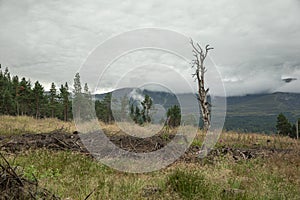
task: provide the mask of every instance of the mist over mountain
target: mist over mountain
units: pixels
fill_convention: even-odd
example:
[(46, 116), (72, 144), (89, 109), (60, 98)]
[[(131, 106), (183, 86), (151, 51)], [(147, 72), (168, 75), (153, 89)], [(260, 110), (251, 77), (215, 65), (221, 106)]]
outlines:
[[(274, 93), (251, 94), (243, 96), (234, 96), (226, 97), (227, 105), (227, 110), (224, 129), (229, 130), (234, 130), (244, 132), (253, 132), (276, 133), (276, 121), (278, 113), (283, 113), (287, 116), (291, 123), (294, 123), (300, 116), (300, 93), (290, 93), (276, 92)], [(178, 99), (184, 100), (188, 104), (196, 99), (196, 94), (189, 93), (181, 94), (173, 94), (163, 91), (158, 91), (144, 90), (139, 92), (144, 95), (147, 94), (154, 100), (154, 104), (161, 104), (166, 110), (175, 104), (179, 105)], [(127, 93), (133, 88), (128, 88), (124, 89), (119, 89), (112, 92), (114, 93)], [(96, 94), (94, 99), (101, 99), (107, 94)], [(194, 112), (193, 108), (185, 107), (185, 112)], [(214, 97), (217, 98), (226, 98), (224, 97)]]

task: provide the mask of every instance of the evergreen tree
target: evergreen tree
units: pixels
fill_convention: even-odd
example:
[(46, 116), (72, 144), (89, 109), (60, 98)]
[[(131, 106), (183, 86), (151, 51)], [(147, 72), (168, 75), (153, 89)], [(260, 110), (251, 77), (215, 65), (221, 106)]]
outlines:
[(175, 106), (170, 107), (167, 112), (168, 122), (167, 120), (167, 125), (171, 127), (176, 127), (180, 125), (181, 119), (181, 111), (179, 106), (177, 105), (173, 105)]
[(102, 102), (98, 100), (96, 100), (95, 103), (95, 109), (96, 115), (99, 120), (104, 121), (102, 119), (103, 107)]
[(131, 104), (130, 109), (130, 117), (133, 121), (134, 119), (134, 106), (135, 105)]
[(14, 100), (12, 94), (12, 84), (10, 74), (7, 67), (5, 70), (3, 74), (1, 70), (0, 77), (0, 90), (1, 94), (0, 101), (0, 112), (3, 114), (10, 115), (15, 113), (14, 104)]
[(84, 109), (83, 110), (85, 114), (84, 113), (84, 117), (86, 120), (90, 120), (93, 119), (93, 103), (91, 93), (89, 90), (88, 84), (86, 83), (85, 82), (84, 89), (84, 93), (82, 99), (83, 104), (82, 105)]
[(143, 116), (141, 112), (140, 111), (139, 107), (137, 106), (136, 105), (134, 119), (135, 123), (136, 123), (140, 125), (142, 125), (144, 122)]
[(90, 93), (88, 85), (89, 84), (85, 83), (84, 88), (84, 95), (85, 99), (89, 105), (90, 103), (91, 105), (92, 96), (91, 95), (91, 91)]
[(127, 121), (128, 117), (127, 119), (128, 107), (128, 96), (125, 94), (120, 100), (120, 105), (121, 103), (120, 107), (121, 105), (120, 114), (121, 120), (126, 121)]
[(150, 111), (150, 110), (152, 106), (153, 102), (150, 96), (146, 94), (145, 97), (144, 101), (141, 103), (143, 107), (141, 115), (142, 115), (143, 121), (144, 122), (149, 123), (151, 122)]
[(17, 107), (17, 101), (15, 89), (19, 87), (19, 85), (18, 78), (16, 82), (16, 78), (14, 76), (12, 80), (8, 69), (6, 67), (4, 73), (1, 68), (2, 67), (0, 63), (0, 114), (13, 115), (17, 115), (17, 110), (16, 105)]
[(73, 117), (80, 118), (81, 118), (82, 113), (81, 112), (81, 108), (83, 99), (82, 90), (81, 84), (80, 77), (79, 73), (76, 73), (75, 75), (73, 87), (74, 87), (73, 94), (74, 92), (73, 105), (75, 110), (76, 108), (75, 113), (77, 115)]
[(68, 90), (69, 90), (67, 82), (66, 81), (65, 85), (61, 85), (60, 92), (60, 98), (62, 99), (63, 109), (64, 121), (68, 121), (70, 113), (69, 115), (69, 111), (70, 112), (69, 108), (71, 107), (70, 105), (69, 96), (70, 94)]
[(50, 90), (49, 98), (49, 102), (50, 106), (49, 105), (51, 112), (51, 117), (54, 118), (55, 114), (55, 109), (57, 105), (57, 92), (56, 87), (54, 83), (55, 82), (52, 82)]
[(145, 98), (141, 103), (141, 110), (140, 108), (137, 104), (137, 106), (134, 106), (134, 103), (131, 104), (130, 109), (130, 116), (133, 121), (138, 124), (141, 125), (145, 123), (150, 123), (151, 121), (150, 110), (153, 104), (153, 101), (150, 96), (146, 94), (145, 97)]
[(35, 103), (35, 116), (36, 118), (40, 118), (41, 114), (41, 106), (43, 105), (44, 101), (44, 89), (42, 85), (37, 81), (36, 81), (34, 86), (33, 91)]
[(112, 123), (113, 121), (113, 114), (111, 109), (111, 105), (112, 95), (111, 93), (107, 93), (104, 98), (103, 100), (104, 116), (104, 122), (108, 123)]
[(87, 83), (85, 83), (84, 88), (84, 92), (85, 94), (89, 94), (90, 92), (89, 93), (89, 88)]
[[(15, 115), (23, 115), (34, 116), (38, 118), (42, 116), (56, 117), (60, 119), (68, 120), (68, 118), (72, 118), (71, 107), (69, 97), (68, 87), (67, 83), (63, 86), (62, 93), (61, 97), (56, 94), (56, 88), (53, 82), (48, 96), (44, 93), (44, 89), (42, 85), (37, 81), (35, 83), (33, 88), (31, 88), (31, 82), (24, 77), (19, 81), (18, 75), (11, 78), (8, 68), (6, 68), (3, 72), (0, 63), (0, 114)], [(80, 90), (80, 86), (75, 89)], [(50, 103), (47, 102), (49, 98)], [(47, 105), (49, 105), (49, 110), (47, 106)], [(76, 76), (79, 77), (79, 74)], [(58, 100), (61, 98), (61, 101)]]
[(15, 115), (19, 115), (19, 80), (18, 76), (14, 76), (12, 79), (12, 86), (13, 90), (12, 91), (12, 95), (14, 100), (15, 108), (14, 107), (15, 113), (14, 111)]
[(112, 123), (114, 121), (113, 114), (111, 108), (111, 103), (112, 95), (111, 93), (107, 93), (103, 99), (103, 100), (100, 101), (98, 100), (95, 101), (95, 107), (97, 118), (105, 123)]
[(292, 131), (292, 127), (290, 123), (286, 117), (285, 117), (283, 113), (280, 113), (277, 118), (277, 123), (276, 128), (279, 134), (282, 135), (290, 135)]
[(79, 73), (77, 73), (75, 74), (74, 83), (74, 88), (73, 92), (75, 96), (78, 95), (82, 94), (82, 89), (81, 84), (80, 77)]
[(32, 93), (30, 80), (27, 81), (24, 76), (21, 80), (19, 87), (19, 91), (20, 109), (21, 115), (29, 115), (33, 114), (32, 109), (30, 109), (34, 100), (32, 97), (33, 97)]
[(93, 104), (90, 92), (89, 91), (87, 83), (85, 83), (84, 90), (83, 94), (82, 92), (82, 88), (80, 78), (79, 72), (75, 74), (74, 83), (74, 91), (73, 89), (74, 95), (73, 102), (73, 106), (75, 110), (74, 114), (75, 114), (74, 118), (77, 120), (89, 120), (93, 119), (93, 115), (92, 117), (93, 111)]
[(14, 113), (14, 101), (11, 93), (9, 89), (5, 89), (7, 90), (4, 90), (3, 95), (3, 109), (2, 113), (6, 115), (13, 115)]

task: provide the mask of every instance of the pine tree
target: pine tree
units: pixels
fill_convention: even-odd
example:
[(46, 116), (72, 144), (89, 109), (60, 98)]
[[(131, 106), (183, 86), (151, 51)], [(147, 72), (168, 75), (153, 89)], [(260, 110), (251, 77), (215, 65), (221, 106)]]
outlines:
[(104, 113), (105, 113), (104, 117), (104, 121), (107, 123), (112, 123), (113, 119), (113, 114), (111, 109), (111, 105), (112, 95), (111, 93), (107, 93), (104, 98), (103, 100), (104, 106), (104, 111), (105, 109)]
[(50, 90), (49, 100), (51, 112), (51, 117), (54, 118), (55, 110), (57, 103), (57, 92), (56, 87), (54, 83), (55, 82), (52, 82)]
[(120, 114), (121, 120), (126, 121), (127, 121), (128, 104), (128, 96), (125, 94), (120, 100), (121, 107), (120, 112)]
[(172, 106), (172, 107), (168, 109), (167, 114), (168, 119), (167, 124), (168, 126), (172, 127), (176, 127), (180, 125), (181, 119), (181, 111), (179, 106), (177, 105), (176, 105)]
[(19, 86), (18, 78), (16, 77), (11, 78), (8, 68), (5, 68), (4, 73), (1, 69), (1, 63), (0, 65), (0, 114), (12, 115), (16, 115), (18, 114), (18, 110), (17, 108), (18, 104), (16, 96), (16, 88), (20, 87)]
[(94, 111), (91, 95), (89, 91), (87, 83), (85, 83), (84, 87), (84, 91), (82, 94), (82, 89), (81, 84), (80, 77), (79, 73), (76, 73), (74, 80), (74, 88), (73, 93), (74, 91), (73, 105), (75, 112), (74, 111), (75, 117), (74, 115), (75, 120), (83, 120), (88, 121), (92, 119), (93, 119), (93, 109)]
[(133, 121), (134, 119), (134, 106), (135, 105), (131, 104), (130, 109), (130, 117)]
[(90, 93), (89, 88), (87, 83), (85, 83), (84, 88), (84, 93), (85, 101), (89, 104), (91, 104), (92, 96), (91, 95), (91, 91)]
[(24, 77), (21, 80), (19, 87), (19, 91), (20, 109), (21, 115), (29, 115), (34, 113), (32, 109), (31, 110), (32, 104), (33, 101), (34, 103), (34, 99), (32, 93), (30, 80), (27, 81)]
[(1, 70), (0, 71), (0, 90), (1, 94), (0, 101), (0, 113), (8, 115), (14, 114), (15, 113), (14, 106), (14, 100), (12, 94), (12, 84), (10, 74), (7, 67), (5, 70), (3, 74)]
[(277, 118), (277, 123), (276, 128), (279, 134), (282, 135), (290, 135), (292, 131), (292, 127), (290, 123), (286, 117), (285, 117), (283, 113), (280, 113)]
[(76, 73), (75, 75), (73, 87), (74, 87), (73, 94), (74, 92), (73, 105), (74, 106), (76, 110), (75, 111), (75, 115), (77, 116), (73, 116), (79, 119), (81, 118), (81, 108), (83, 99), (82, 96), (83, 96), (82, 93), (82, 89), (81, 84), (80, 77), (79, 73)]
[(33, 90), (33, 92), (35, 100), (35, 114), (36, 112), (35, 116), (36, 118), (40, 118), (41, 108), (41, 107), (44, 102), (44, 89), (42, 85), (37, 81), (36, 80)]
[(73, 92), (75, 96), (78, 95), (82, 94), (82, 89), (81, 84), (80, 77), (79, 73), (77, 73), (75, 74), (74, 83), (74, 88)]
[(89, 94), (90, 92), (89, 93), (89, 88), (87, 83), (85, 83), (84, 88), (84, 92), (85, 94)]
[(14, 103), (13, 98), (9, 89), (5, 89), (7, 90), (4, 90), (3, 97), (3, 114), (8, 115), (12, 115), (14, 111)]
[(15, 109), (15, 115), (19, 115), (19, 80), (18, 76), (14, 76), (12, 79), (12, 88), (13, 86), (12, 94), (14, 101), (15, 107), (14, 111)]
[(97, 118), (105, 123), (110, 123), (114, 121), (113, 114), (111, 108), (111, 103), (112, 95), (111, 93), (107, 93), (103, 99), (103, 100), (100, 101), (98, 100), (95, 101), (95, 107)]
[(134, 119), (135, 123), (140, 124), (140, 125), (143, 124), (144, 120), (143, 122), (143, 118), (142, 115), (138, 106), (136, 106), (135, 111)]
[[(63, 88), (63, 92), (62, 97), (56, 95), (56, 88), (54, 83), (52, 83), (49, 97), (44, 93), (44, 89), (42, 85), (37, 81), (32, 89), (30, 80), (25, 80), (27, 79), (23, 77), (20, 81), (17, 75), (11, 78), (8, 68), (6, 68), (3, 72), (0, 63), (0, 114), (15, 115), (23, 115), (34, 116), (37, 118), (44, 116), (59, 117), (57, 118), (67, 120), (72, 117), (71, 108), (69, 97), (68, 87), (67, 82)], [(81, 86), (75, 88), (79, 91), (81, 90)], [(79, 74), (76, 75), (80, 84)], [(45, 106), (49, 105), (50, 110)], [(50, 103), (47, 102), (49, 98)], [(61, 98), (61, 102), (59, 98)]]
[(143, 121), (147, 123), (150, 123), (151, 122), (150, 111), (150, 110), (152, 106), (153, 102), (150, 96), (146, 94), (145, 97), (144, 101), (141, 103), (143, 107), (142, 111), (141, 115), (142, 114)]
[(60, 96), (62, 100), (63, 105), (63, 109), (64, 121), (68, 121), (69, 117), (69, 106), (70, 108), (69, 103), (70, 105), (69, 96), (70, 94), (68, 90), (69, 90), (67, 82), (66, 81), (65, 85), (61, 85), (60, 92)]
[(103, 121), (102, 118), (102, 113), (103, 109), (102, 102), (98, 100), (96, 100), (95, 103), (95, 109), (96, 115), (99, 120)]

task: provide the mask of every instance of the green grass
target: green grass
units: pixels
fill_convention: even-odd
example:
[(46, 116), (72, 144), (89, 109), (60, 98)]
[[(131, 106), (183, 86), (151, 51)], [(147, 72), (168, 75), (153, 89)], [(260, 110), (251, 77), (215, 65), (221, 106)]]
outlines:
[(173, 191), (177, 193), (184, 199), (210, 199), (217, 196), (216, 191), (217, 186), (214, 186), (214, 184), (210, 183), (201, 172), (197, 171), (189, 172), (183, 171), (185, 170), (176, 169), (175, 171), (168, 176), (168, 180), (167, 183)]
[[(236, 161), (229, 155), (217, 157), (211, 162), (207, 159), (199, 163), (189, 163), (179, 162), (159, 171), (141, 174), (132, 174), (116, 171), (83, 154), (65, 151), (51, 151), (44, 149), (28, 151), (17, 154), (10, 154), (3, 152), (12, 166), (19, 166), (18, 172), (30, 180), (38, 179), (40, 186), (44, 187), (64, 199), (83, 199), (93, 191), (89, 199), (159, 199), (244, 199), (300, 199), (300, 142), (292, 139), (273, 135), (253, 134), (242, 134), (234, 132), (222, 133), (216, 147), (267, 148), (294, 149), (294, 153), (285, 154), (279, 153), (268, 157)], [(35, 133), (59, 129), (61, 126), (68, 127), (67, 124), (54, 119), (38, 120), (25, 117), (6, 117), (1, 117), (0, 134), (19, 134), (26, 130), (31, 133)], [(192, 145), (201, 146), (204, 136), (200, 131)], [(114, 125), (108, 125), (104, 127), (108, 132), (118, 133), (119, 129)], [(69, 125), (69, 131), (73, 131), (73, 126)], [(266, 143), (267, 139), (271, 142)]]
[[(90, 193), (94, 191), (90, 199), (198, 199), (300, 199), (300, 185), (298, 177), (300, 177), (300, 171), (296, 165), (289, 164), (288, 160), (282, 161), (280, 157), (266, 160), (262, 159), (235, 162), (226, 157), (220, 158), (216, 164), (194, 164), (178, 163), (160, 171), (142, 174), (132, 174), (120, 172), (107, 167), (93, 159), (82, 154), (62, 151), (58, 152), (43, 150), (29, 151), (21, 155), (16, 156), (6, 155), (12, 166), (20, 166), (25, 177), (29, 179), (37, 178), (41, 186), (46, 188), (64, 199), (68, 198), (75, 199), (83, 199)], [(300, 159), (294, 156), (295, 162), (299, 164)], [(153, 192), (147, 191), (149, 187), (157, 190)]]
[(24, 176), (29, 179), (38, 178), (40, 185), (57, 194), (62, 198), (83, 199), (91, 192), (94, 191), (91, 198), (94, 199), (140, 199), (143, 187), (151, 183), (156, 185), (161, 180), (157, 173), (153, 173), (148, 176), (133, 174), (129, 174), (123, 173), (113, 170), (85, 155), (69, 152), (56, 152), (45, 150), (40, 150), (36, 151), (29, 151), (16, 157), (12, 156), (8, 156), (12, 166), (21, 166)]

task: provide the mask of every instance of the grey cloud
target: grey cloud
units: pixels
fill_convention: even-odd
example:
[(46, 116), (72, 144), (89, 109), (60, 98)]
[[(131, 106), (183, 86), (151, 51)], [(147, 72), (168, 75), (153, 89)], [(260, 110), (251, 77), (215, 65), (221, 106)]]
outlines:
[[(163, 2), (158, 0), (146, 1), (103, 1), (91, 0), (83, 2), (78, 0), (52, 1), (12, 0), (1, 0), (0, 5), (0, 62), (9, 67), (13, 74), (29, 77), (33, 80), (38, 80), (49, 85), (53, 80), (59, 84), (67, 81), (71, 83), (74, 75), (89, 54), (91, 50), (111, 36), (133, 29), (144, 27), (159, 27), (178, 31), (190, 37), (204, 45), (208, 43), (216, 48), (210, 55), (222, 75), (227, 93), (234, 95), (267, 91), (284, 91), (299, 92), (300, 50), (300, 6), (298, 0), (275, 0), (271, 2), (267, 0), (237, 1), (231, 0), (209, 1), (202, 1), (194, 0), (190, 1), (176, 0)], [(282, 76), (292, 76), (299, 77), (297, 81), (284, 85), (281, 80)], [(182, 72), (188, 76), (191, 72), (188, 65)], [(173, 60), (165, 62), (171, 65), (177, 64)], [(145, 58), (149, 63), (153, 58)], [(111, 88), (108, 84), (103, 90)], [(170, 59), (167, 55), (164, 59)], [(126, 62), (122, 65), (126, 67)]]

